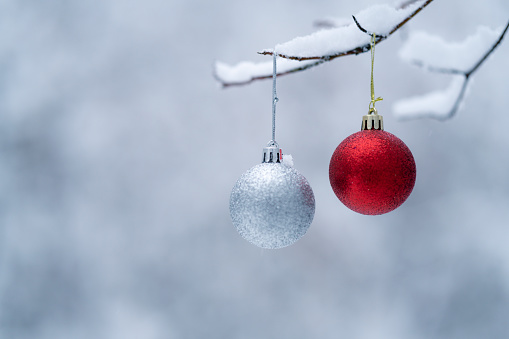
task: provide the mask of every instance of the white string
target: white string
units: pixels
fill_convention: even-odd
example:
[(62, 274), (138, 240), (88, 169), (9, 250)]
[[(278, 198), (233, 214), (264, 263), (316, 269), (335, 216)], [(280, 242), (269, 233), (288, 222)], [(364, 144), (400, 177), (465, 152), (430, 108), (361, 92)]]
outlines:
[(276, 110), (276, 104), (279, 100), (277, 96), (276, 89), (276, 82), (277, 70), (276, 61), (277, 55), (276, 50), (274, 47), (273, 56), (273, 83), (272, 104), (272, 140), (275, 144), (276, 143), (275, 138), (275, 134), (276, 126), (275, 128)]

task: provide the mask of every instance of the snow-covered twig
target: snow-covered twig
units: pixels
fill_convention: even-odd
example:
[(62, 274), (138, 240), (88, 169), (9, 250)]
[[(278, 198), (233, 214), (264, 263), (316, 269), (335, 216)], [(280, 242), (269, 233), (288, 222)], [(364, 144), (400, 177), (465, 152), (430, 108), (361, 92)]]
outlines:
[[(509, 21), (501, 33), (484, 27), (479, 27), (477, 33), (459, 44), (449, 44), (438, 38), (430, 36), (424, 33), (416, 33), (401, 50), (400, 56), (415, 65), (424, 68), (431, 72), (455, 75), (449, 87), (443, 91), (437, 91), (420, 96), (401, 100), (395, 103), (393, 108), (394, 114), (401, 119), (430, 118), (445, 120), (452, 118), (457, 112), (464, 98), (471, 77), (495, 50), (501, 42), (509, 28)], [(413, 57), (419, 53), (427, 55), (424, 50), (432, 50), (441, 58), (428, 62)], [(447, 63), (456, 67), (447, 67)]]
[[(353, 19), (358, 28), (364, 33), (365, 33), (372, 37), (376, 33), (374, 32), (370, 32), (363, 27), (362, 27), (358, 21), (355, 17), (356, 16), (352, 16)], [(377, 34), (375, 38), (375, 44), (382, 40), (387, 38), (387, 36), (385, 36)], [(371, 49), (371, 44), (370, 47)]]
[(504, 36), (509, 28), (509, 22), (508, 22), (498, 39), (493, 45), (484, 55), (469, 71), (465, 73), (465, 77), (469, 78), (468, 77), (475, 72), (488, 57), (498, 46), (501, 42)]
[[(277, 76), (303, 71), (343, 56), (360, 54), (370, 50), (370, 39), (360, 32), (354, 23), (338, 27), (319, 31), (307, 36), (299, 37), (277, 46), (277, 55), (292, 62), (278, 72)], [(373, 6), (355, 15), (363, 22), (371, 24), (370, 30), (381, 36), (377, 39), (377, 43), (383, 41), (400, 28), (434, 0), (409, 0), (397, 7), (382, 5)], [(231, 66), (217, 61), (214, 71), (214, 78), (225, 87), (243, 85), (259, 80), (272, 78), (271, 67), (271, 62), (257, 63), (244, 62)], [(264, 55), (273, 55), (273, 49), (267, 49), (258, 53)]]
[[(272, 71), (272, 62), (257, 63), (247, 62), (242, 62), (234, 66), (231, 66), (221, 62), (216, 62), (214, 69), (213, 76), (222, 86), (224, 88), (232, 86), (246, 85), (258, 80), (272, 79), (272, 73), (268, 73)], [(325, 60), (298, 61), (285, 59), (278, 61), (278, 67), (277, 76), (280, 76), (302, 71), (322, 64)]]

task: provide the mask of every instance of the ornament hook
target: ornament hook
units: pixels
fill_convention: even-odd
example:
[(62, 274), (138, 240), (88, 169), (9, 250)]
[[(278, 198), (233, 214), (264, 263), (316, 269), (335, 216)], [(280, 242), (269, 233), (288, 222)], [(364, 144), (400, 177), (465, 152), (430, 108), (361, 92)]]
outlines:
[(371, 58), (371, 100), (369, 106), (369, 114), (373, 113), (377, 114), (375, 107), (375, 103), (384, 99), (381, 97), (375, 98), (374, 89), (374, 76), (373, 74), (374, 68), (375, 46), (377, 42), (377, 37), (379, 37), (378, 41), (387, 38), (383, 35), (378, 35), (374, 32), (367, 31), (366, 29), (362, 27), (355, 17), (356, 16), (352, 16), (354, 21), (359, 29), (364, 33), (368, 34), (371, 38), (370, 44)]
[(372, 36), (371, 43), (371, 95), (371, 100), (369, 106), (369, 112), (375, 112), (376, 115), (375, 102), (380, 101), (384, 99), (381, 97), (375, 98), (374, 87), (374, 60), (375, 54), (376, 34), (372, 32), (371, 38)]

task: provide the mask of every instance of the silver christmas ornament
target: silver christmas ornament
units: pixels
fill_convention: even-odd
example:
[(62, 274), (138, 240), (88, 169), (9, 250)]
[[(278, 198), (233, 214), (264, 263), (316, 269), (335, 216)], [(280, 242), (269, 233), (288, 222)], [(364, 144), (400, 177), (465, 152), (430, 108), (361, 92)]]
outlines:
[(282, 163), (282, 155), (281, 151), (275, 142), (271, 142), (264, 150), (262, 163), (253, 167), (242, 175), (236, 183), (231, 193), (230, 202), (230, 213), (233, 223), (242, 237), (257, 246), (268, 249), (277, 249), (293, 244), (305, 234), (313, 220), (315, 208), (315, 201), (313, 192), (306, 178), (295, 169)]
[(282, 152), (275, 140), (275, 130), (276, 104), (278, 100), (276, 93), (276, 50), (273, 54), (273, 82), (272, 105), (272, 139), (264, 149), (262, 163), (253, 167), (242, 175), (236, 183), (231, 193), (230, 200), (230, 213), (233, 223), (242, 237), (257, 246), (268, 249), (276, 249), (291, 245), (305, 234), (314, 217), (315, 205), (314, 195), (310, 186), (306, 179), (290, 165), (284, 163)]

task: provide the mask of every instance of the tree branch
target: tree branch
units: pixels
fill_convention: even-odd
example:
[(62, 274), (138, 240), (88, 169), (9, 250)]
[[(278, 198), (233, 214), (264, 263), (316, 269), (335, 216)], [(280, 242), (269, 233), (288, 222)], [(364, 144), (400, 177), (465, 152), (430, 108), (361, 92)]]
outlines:
[[(277, 56), (291, 60), (304, 61), (309, 61), (304, 66), (300, 65), (288, 68), (280, 73), (277, 74), (278, 76), (303, 71), (340, 57), (348, 55), (356, 55), (370, 51), (370, 43), (368, 42), (353, 47), (349, 49), (323, 55), (309, 56), (300, 56), (277, 52)], [(383, 41), (414, 17), (423, 9), (434, 0), (409, 0), (399, 6), (397, 9), (404, 9), (413, 4), (424, 1), (423, 4), (419, 6), (403, 19), (390, 29), (389, 33), (385, 35), (380, 35), (377, 39), (376, 43)], [(258, 80), (269, 79), (273, 76), (271, 72), (267, 72), (263, 74), (257, 74), (240, 81), (232, 81), (221, 76), (217, 69), (217, 63), (214, 72), (214, 76), (219, 83), (224, 87), (228, 87), (248, 84)], [(272, 55), (274, 50), (265, 50), (257, 53), (263, 55)]]
[[(455, 75), (462, 75), (464, 79), (461, 89), (458, 93), (457, 97), (451, 109), (448, 113), (438, 115), (431, 112), (416, 115), (415, 118), (433, 118), (439, 120), (447, 120), (455, 116), (464, 98), (467, 87), (471, 77), (495, 50), (500, 44), (509, 28), (509, 22), (508, 22), (496, 41), (494, 43), (470, 69), (466, 71), (450, 68), (430, 66), (425, 66), (425, 63), (419, 60), (412, 60), (412, 64), (422, 67), (431, 72)], [(403, 120), (411, 119), (413, 117), (404, 117)]]
[[(353, 48), (346, 51), (339, 51), (339, 52), (326, 55), (313, 56), (309, 56), (305, 57), (286, 54), (282, 53), (278, 53), (278, 56), (284, 58), (301, 61), (310, 60), (319, 60), (330, 61), (339, 57), (350, 55), (355, 55), (360, 54), (366, 52), (370, 50), (370, 42)], [(434, 0), (426, 0), (422, 5), (418, 7), (411, 13), (400, 22), (393, 27), (387, 35), (381, 35), (381, 38), (375, 43), (378, 43), (386, 39), (400, 28), (417, 14), (429, 4)], [(413, 0), (405, 3), (401, 6), (398, 7), (398, 9), (402, 9), (407, 7), (412, 4), (417, 2), (421, 0)], [(264, 51), (258, 52), (258, 54), (265, 55), (272, 55), (274, 51), (270, 50), (266, 50)], [(364, 31), (366, 34), (367, 32), (365, 29)], [(360, 28), (358, 24), (356, 25)]]

